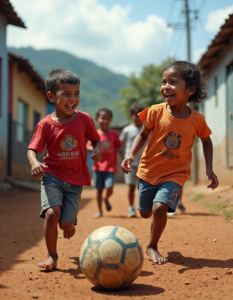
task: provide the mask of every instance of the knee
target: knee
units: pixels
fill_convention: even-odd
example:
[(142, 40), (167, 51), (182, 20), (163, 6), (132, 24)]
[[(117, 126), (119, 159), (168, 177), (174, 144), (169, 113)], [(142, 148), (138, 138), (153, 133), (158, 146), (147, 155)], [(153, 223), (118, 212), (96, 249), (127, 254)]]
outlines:
[(158, 202), (155, 202), (152, 209), (152, 213), (154, 217), (160, 219), (158, 218), (162, 218), (166, 213), (167, 215), (168, 206), (167, 204)]
[(60, 229), (65, 230), (63, 231), (67, 231), (71, 229), (73, 229), (71, 228), (75, 225), (72, 223), (64, 221), (60, 221), (59, 224)]
[(141, 217), (146, 219), (149, 218), (152, 214), (152, 212), (140, 212)]
[(129, 189), (130, 193), (133, 193), (135, 190), (136, 186), (134, 185), (129, 185)]
[(112, 195), (113, 191), (113, 187), (110, 187), (106, 188), (108, 195)]
[(53, 225), (58, 223), (60, 216), (60, 207), (56, 208), (52, 207), (50, 208), (46, 211), (45, 218), (48, 225)]

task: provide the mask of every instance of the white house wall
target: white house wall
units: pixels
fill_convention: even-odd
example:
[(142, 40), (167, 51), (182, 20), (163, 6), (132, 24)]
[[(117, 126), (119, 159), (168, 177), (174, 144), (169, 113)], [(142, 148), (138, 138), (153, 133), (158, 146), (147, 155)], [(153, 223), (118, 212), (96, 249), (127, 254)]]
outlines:
[(0, 180), (1, 180), (5, 177), (6, 169), (6, 165), (7, 143), (7, 132), (8, 104), (8, 58), (6, 46), (6, 32), (7, 22), (5, 17), (0, 12), (0, 55), (2, 62), (1, 79), (2, 77), (1, 88), (1, 105), (0, 128), (0, 171), (1, 169), (0, 176)]
[[(227, 105), (226, 82), (226, 67), (233, 59), (233, 38), (227, 48), (223, 52), (217, 63), (214, 66), (211, 72), (208, 77), (209, 88), (208, 91), (208, 99), (204, 101), (200, 107), (200, 111), (204, 113), (207, 123), (212, 131), (211, 139), (212, 139), (214, 150), (214, 154), (213, 167), (217, 174), (222, 184), (233, 184), (233, 169), (227, 167), (227, 143), (226, 139), (227, 129)], [(199, 147), (199, 181), (203, 182), (207, 182), (205, 172), (205, 165), (202, 148), (203, 147)], [(214, 88), (214, 82), (216, 75), (218, 82), (217, 94), (218, 100), (218, 104), (216, 107), (216, 100)]]

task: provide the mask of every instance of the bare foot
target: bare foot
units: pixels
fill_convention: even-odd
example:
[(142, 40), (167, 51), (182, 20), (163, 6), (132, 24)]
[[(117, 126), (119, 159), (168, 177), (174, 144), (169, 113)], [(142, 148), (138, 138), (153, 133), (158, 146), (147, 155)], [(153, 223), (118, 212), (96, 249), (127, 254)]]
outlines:
[(160, 264), (164, 264), (167, 263), (168, 260), (165, 258), (159, 253), (157, 248), (148, 247), (147, 245), (146, 252), (147, 254), (153, 262)]
[(70, 230), (64, 231), (63, 230), (63, 234), (64, 238), (71, 239), (69, 238), (73, 237), (74, 233), (75, 235), (76, 229), (75, 231), (75, 227), (73, 224), (73, 226)]
[(51, 271), (55, 268), (56, 268), (57, 265), (58, 255), (53, 256), (53, 257), (49, 255), (47, 259), (44, 262), (38, 263), (38, 267), (47, 269), (47, 270)]

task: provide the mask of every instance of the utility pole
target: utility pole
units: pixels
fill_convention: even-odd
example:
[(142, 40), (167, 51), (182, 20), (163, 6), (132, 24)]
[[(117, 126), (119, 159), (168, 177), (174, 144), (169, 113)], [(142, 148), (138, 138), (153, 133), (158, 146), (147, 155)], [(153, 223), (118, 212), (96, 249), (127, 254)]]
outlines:
[(185, 2), (185, 10), (186, 22), (186, 26), (187, 42), (187, 59), (190, 63), (191, 61), (191, 52), (190, 48), (191, 50), (190, 35), (190, 28), (189, 11), (189, 5), (188, 0), (184, 0)]
[[(185, 13), (185, 17), (186, 21), (184, 25), (184, 23), (177, 23), (171, 24), (170, 22), (167, 26), (172, 27), (175, 29), (186, 29), (187, 43), (187, 59), (190, 63), (191, 61), (191, 44), (190, 25), (191, 21), (189, 16), (192, 11), (195, 15), (194, 19), (196, 20), (198, 17), (198, 11), (196, 10), (189, 10), (189, 4), (188, 0), (181, 0), (184, 1), (184, 10), (181, 12)], [(198, 162), (197, 143), (197, 137), (195, 137), (195, 139), (192, 151), (193, 160), (192, 161), (192, 181), (195, 186), (198, 182)]]

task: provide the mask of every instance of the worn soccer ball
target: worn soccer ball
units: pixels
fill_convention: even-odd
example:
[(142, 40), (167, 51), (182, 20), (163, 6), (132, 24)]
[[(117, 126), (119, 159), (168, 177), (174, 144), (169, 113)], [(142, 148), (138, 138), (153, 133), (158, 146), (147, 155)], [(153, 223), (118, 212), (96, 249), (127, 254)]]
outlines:
[(113, 289), (125, 287), (132, 283), (139, 275), (142, 269), (144, 257), (142, 248), (137, 238), (131, 232), (124, 228), (116, 226), (104, 226), (94, 231), (87, 237), (82, 246), (80, 252), (80, 263), (82, 271), (91, 283), (100, 288)]

